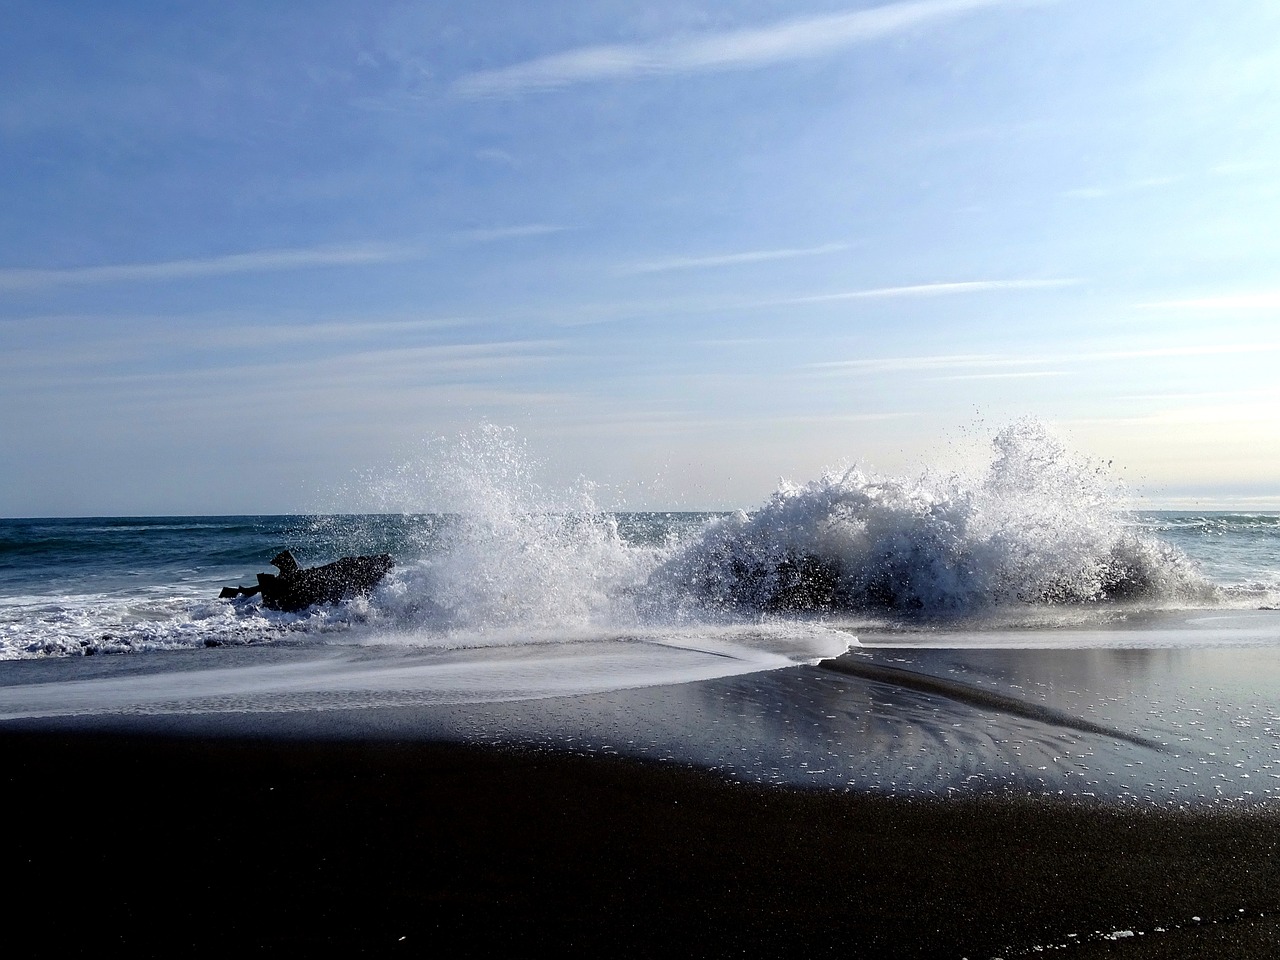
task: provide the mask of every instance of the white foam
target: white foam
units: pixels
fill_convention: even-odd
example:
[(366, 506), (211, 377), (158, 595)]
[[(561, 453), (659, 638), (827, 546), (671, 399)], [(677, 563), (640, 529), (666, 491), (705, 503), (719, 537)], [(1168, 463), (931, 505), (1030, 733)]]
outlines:
[(683, 613), (696, 617), (703, 608), (772, 609), (819, 607), (850, 610), (887, 610), (902, 615), (966, 614), (978, 610), (1037, 604), (1085, 604), (1121, 600), (1170, 605), (1219, 601), (1217, 589), (1197, 573), (1182, 551), (1133, 529), (1119, 509), (1120, 493), (1104, 469), (1072, 454), (1039, 424), (1022, 421), (995, 438), (995, 458), (979, 478), (928, 475), (912, 480), (870, 477), (856, 469), (779, 490), (760, 511), (719, 519), (704, 535), (667, 559), (653, 581), (679, 599)]
[(724, 629), (693, 633), (603, 637), (567, 642), (445, 649), (416, 643), (412, 634), (401, 635), (399, 644), (314, 647), (291, 651), (287, 662), (253, 659), (253, 653), (270, 654), (270, 648), (241, 651), (235, 667), (207, 652), (196, 659), (152, 656), (127, 674), (41, 682), (38, 676), (0, 686), (0, 719), (109, 714), (171, 714), (296, 711), (477, 703), (536, 699), (696, 681), (778, 668), (841, 654), (848, 648), (848, 635), (818, 627), (803, 629), (780, 627), (745, 630)]

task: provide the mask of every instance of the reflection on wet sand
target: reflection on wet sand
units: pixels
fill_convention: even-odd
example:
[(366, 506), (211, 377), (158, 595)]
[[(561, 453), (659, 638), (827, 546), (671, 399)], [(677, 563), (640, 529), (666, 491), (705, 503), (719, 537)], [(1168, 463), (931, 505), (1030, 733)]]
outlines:
[(968, 685), (902, 669), (865, 662), (859, 656), (845, 656), (840, 658), (822, 661), (819, 666), (839, 673), (928, 693), (980, 708), (987, 708), (1054, 725), (1111, 738), (1158, 750), (1162, 745), (1155, 741), (1071, 715), (1055, 709)]
[[(484, 702), (443, 699), (461, 679), (474, 678), (470, 653), (443, 673), (435, 660), (386, 663), (376, 650), (354, 690), (350, 664), (340, 665), (344, 685), (322, 698), (315, 691), (315, 668), (305, 676), (307, 701), (295, 710), (274, 709), (281, 690), (235, 703), (184, 701), (180, 710), (99, 710), (79, 716), (27, 713), (5, 723), (24, 728), (51, 727), (218, 736), (265, 736), (421, 740), (540, 746), (590, 753), (614, 753), (713, 769), (734, 780), (921, 797), (996, 795), (1047, 796), (1152, 806), (1239, 805), (1280, 801), (1280, 646), (1084, 649), (858, 648), (829, 665), (782, 668), (695, 681)], [(101, 664), (87, 660), (83, 689), (100, 696), (100, 680), (136, 698), (140, 682), (156, 680), (136, 658)], [(562, 645), (501, 661), (513, 687), (566, 667)], [(241, 651), (252, 675), (265, 680), (264, 663), (293, 669), (296, 651)], [(83, 688), (76, 683), (16, 686), (8, 693), (67, 696)], [(166, 684), (202, 674), (197, 670), (163, 677)], [(44, 676), (40, 663), (27, 672)]]
[(544, 701), (489, 727), (484, 737), (615, 752), (711, 767), (742, 781), (831, 787), (907, 796), (1006, 794), (1055, 796), (1145, 805), (1248, 804), (1280, 799), (1280, 650), (1273, 648), (1036, 650), (860, 650), (842, 657), (837, 668), (801, 667), (676, 686), (617, 692), (594, 698)]

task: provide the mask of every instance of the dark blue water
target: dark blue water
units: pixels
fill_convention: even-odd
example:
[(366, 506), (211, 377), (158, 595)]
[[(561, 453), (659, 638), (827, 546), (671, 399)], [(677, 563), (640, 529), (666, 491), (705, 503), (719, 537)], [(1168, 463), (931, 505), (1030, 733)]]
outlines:
[(421, 524), (408, 518), (288, 517), (257, 517), (243, 516), (10, 520), (0, 521), (0, 589), (7, 595), (22, 593), (53, 595), (83, 592), (128, 591), (142, 584), (208, 583), (243, 575), (274, 555), (270, 552), (289, 546), (320, 557), (343, 552), (383, 552), (393, 547), (398, 551)]

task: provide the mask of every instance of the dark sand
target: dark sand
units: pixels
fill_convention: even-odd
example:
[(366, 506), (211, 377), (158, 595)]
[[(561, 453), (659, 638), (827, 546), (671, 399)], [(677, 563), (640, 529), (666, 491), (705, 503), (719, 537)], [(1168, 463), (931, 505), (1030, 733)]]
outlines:
[(1280, 811), (1146, 811), (1032, 798), (931, 801), (729, 784), (711, 773), (616, 758), (409, 742), (220, 739), (14, 727), (0, 729), (3, 772), (5, 906), (11, 943), (19, 930), (37, 939), (23, 955), (99, 954), (109, 944), (135, 955), (225, 954), (231, 951), (530, 956), (544, 950), (577, 955), (1011, 957), (1064, 946), (1072, 957), (1275, 957), (1280, 938)]

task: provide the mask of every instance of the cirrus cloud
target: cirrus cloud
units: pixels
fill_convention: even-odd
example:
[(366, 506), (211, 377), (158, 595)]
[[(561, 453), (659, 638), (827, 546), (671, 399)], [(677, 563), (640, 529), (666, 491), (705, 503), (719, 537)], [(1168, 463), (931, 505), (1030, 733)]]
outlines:
[(453, 86), (454, 93), (468, 99), (511, 96), (526, 92), (555, 90), (577, 84), (648, 76), (746, 69), (819, 57), (935, 22), (988, 8), (1026, 5), (1027, 0), (917, 0), (843, 13), (792, 19), (761, 27), (641, 43), (588, 46), (495, 69), (473, 72), (458, 79)]

